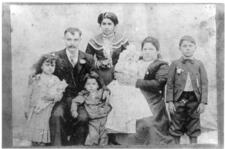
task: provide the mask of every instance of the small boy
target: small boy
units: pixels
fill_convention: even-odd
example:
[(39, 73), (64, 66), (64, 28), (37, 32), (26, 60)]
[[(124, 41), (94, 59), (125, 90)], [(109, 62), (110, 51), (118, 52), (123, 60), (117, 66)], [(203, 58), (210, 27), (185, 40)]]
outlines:
[(168, 75), (167, 88), (167, 94), (166, 101), (168, 104), (168, 109), (171, 114), (171, 125), (169, 129), (170, 135), (174, 137), (176, 144), (180, 144), (180, 138), (185, 132), (189, 136), (190, 144), (197, 144), (197, 137), (201, 134), (200, 123), (200, 113), (204, 112), (205, 106), (207, 104), (208, 88), (208, 82), (207, 75), (206, 71), (202, 62), (194, 58), (193, 57), (194, 53), (196, 49), (196, 43), (192, 36), (186, 36), (181, 37), (179, 44), (179, 48), (181, 52), (182, 56), (180, 59), (173, 61), (170, 67)]

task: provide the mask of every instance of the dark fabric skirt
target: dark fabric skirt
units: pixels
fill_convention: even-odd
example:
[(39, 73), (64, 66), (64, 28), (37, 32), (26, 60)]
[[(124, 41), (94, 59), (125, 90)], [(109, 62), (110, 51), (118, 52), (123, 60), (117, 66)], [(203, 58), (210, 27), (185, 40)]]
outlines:
[(157, 103), (149, 105), (152, 109), (151, 108), (152, 112), (156, 115), (149, 117), (143, 118), (136, 121), (136, 133), (134, 134), (127, 134), (115, 133), (113, 134), (115, 138), (116, 142), (117, 142), (122, 145), (156, 145), (165, 144), (163, 145), (171, 144), (175, 144), (174, 139), (173, 137), (169, 135), (169, 126), (170, 124), (165, 105), (164, 101), (162, 100)]
[(139, 143), (146, 145), (151, 145), (168, 144), (174, 144), (174, 139), (168, 133), (168, 131), (163, 131), (164, 128), (162, 127), (168, 127), (166, 123), (163, 124), (165, 125), (156, 125), (155, 121), (153, 117), (149, 117), (151, 118), (143, 119), (139, 120), (137, 123), (137, 130), (136, 135), (135, 135), (137, 140), (139, 140)]
[(111, 82), (114, 78), (114, 68), (112, 67), (113, 68), (105, 69), (100, 69), (99, 68), (98, 73), (103, 80), (106, 86), (110, 83), (111, 83)]
[(161, 144), (174, 144), (174, 140), (172, 136), (169, 135), (169, 127), (170, 123), (168, 114), (166, 108), (166, 106), (162, 96), (161, 95), (151, 94), (152, 93), (142, 91), (148, 102), (150, 108), (153, 114), (153, 116), (145, 119), (141, 119), (137, 121), (137, 129), (136, 136), (140, 139), (138, 140), (142, 140), (144, 144), (156, 144), (154, 145)]

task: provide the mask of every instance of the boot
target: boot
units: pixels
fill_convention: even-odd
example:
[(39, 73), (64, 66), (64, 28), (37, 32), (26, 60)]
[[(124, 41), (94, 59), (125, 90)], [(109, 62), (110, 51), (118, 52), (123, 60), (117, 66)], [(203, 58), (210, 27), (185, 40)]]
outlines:
[(189, 137), (190, 143), (191, 144), (197, 144), (197, 137)]
[(111, 134), (113, 133), (109, 134), (108, 135), (108, 144), (111, 145), (122, 145), (120, 144), (116, 141), (116, 134)]
[(175, 145), (176, 144), (180, 144), (180, 136), (174, 136)]

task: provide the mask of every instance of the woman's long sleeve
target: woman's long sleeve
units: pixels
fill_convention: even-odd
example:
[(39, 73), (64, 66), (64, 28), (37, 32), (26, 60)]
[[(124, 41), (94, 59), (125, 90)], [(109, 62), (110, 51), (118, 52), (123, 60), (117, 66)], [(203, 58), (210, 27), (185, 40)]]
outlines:
[(151, 91), (157, 91), (162, 90), (166, 83), (167, 79), (168, 72), (169, 66), (167, 65), (162, 65), (156, 73), (155, 76), (155, 78), (150, 80), (142, 79), (138, 79), (136, 83), (136, 87), (144, 90)]
[(95, 52), (94, 48), (88, 43), (86, 50), (86, 54), (87, 53), (94, 56)]

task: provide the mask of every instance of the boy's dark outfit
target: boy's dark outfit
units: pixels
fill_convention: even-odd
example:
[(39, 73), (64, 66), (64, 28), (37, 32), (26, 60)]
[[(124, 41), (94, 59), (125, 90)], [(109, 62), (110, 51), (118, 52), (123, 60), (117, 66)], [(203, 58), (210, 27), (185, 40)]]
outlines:
[(197, 139), (201, 132), (200, 125), (200, 113), (196, 111), (200, 103), (207, 104), (208, 88), (208, 82), (207, 75), (206, 71), (202, 62), (193, 58), (194, 59), (186, 59), (182, 56), (179, 60), (173, 61), (170, 67), (168, 75), (167, 87), (166, 102), (173, 102), (176, 109), (175, 113), (171, 115), (171, 125), (169, 129), (169, 133), (173, 136), (178, 138), (185, 133), (191, 138)]

